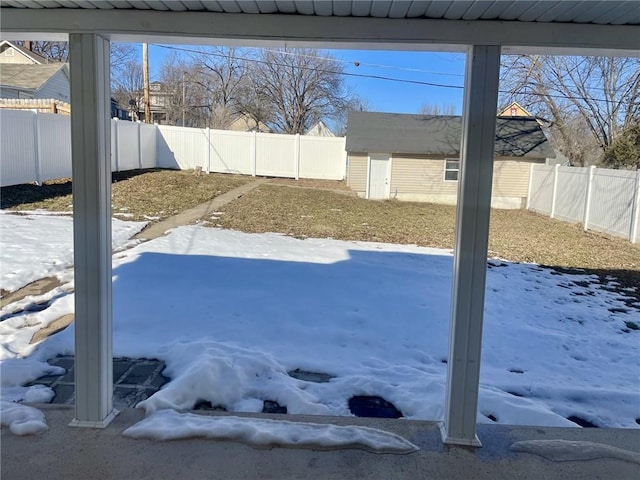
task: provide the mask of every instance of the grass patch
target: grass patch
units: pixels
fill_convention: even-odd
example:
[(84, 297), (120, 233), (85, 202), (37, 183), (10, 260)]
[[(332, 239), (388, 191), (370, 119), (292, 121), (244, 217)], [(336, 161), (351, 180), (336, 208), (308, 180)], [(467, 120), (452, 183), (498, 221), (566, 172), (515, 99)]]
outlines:
[[(315, 189), (288, 188), (279, 186), (263, 185), (223, 208), (224, 214), (214, 225), (253, 233), (278, 232), (301, 238), (312, 237), (330, 237), (336, 239), (387, 242), (446, 248), (453, 248), (455, 215), (455, 206), (385, 200), (375, 201), (352, 197), (333, 192)], [(579, 225), (558, 221), (524, 210), (492, 210), (489, 255), (518, 262), (530, 262), (556, 267), (585, 269), (585, 273), (595, 273), (605, 280), (607, 275), (612, 275), (628, 286), (640, 286), (640, 247), (624, 240), (590, 232), (583, 232)]]
[(327, 237), (346, 240), (359, 240), (398, 243), (415, 243), (422, 245), (451, 247), (453, 243), (453, 219), (454, 207), (443, 205), (430, 205), (388, 201), (371, 201), (324, 190), (291, 188), (269, 185), (263, 185), (221, 209), (226, 213), (216, 221), (216, 225), (252, 233), (279, 232), (301, 238), (312, 237)]
[[(198, 176), (189, 171), (161, 170), (153, 169), (114, 173), (112, 177), (112, 205), (114, 216), (121, 219), (138, 220), (163, 219), (204, 202), (244, 184), (253, 181), (253, 177), (219, 174), (205, 174)], [(3, 187), (0, 202), (1, 208), (18, 211), (42, 209), (50, 211), (67, 212), (72, 210), (71, 179), (63, 179), (47, 182), (40, 186), (31, 184)]]

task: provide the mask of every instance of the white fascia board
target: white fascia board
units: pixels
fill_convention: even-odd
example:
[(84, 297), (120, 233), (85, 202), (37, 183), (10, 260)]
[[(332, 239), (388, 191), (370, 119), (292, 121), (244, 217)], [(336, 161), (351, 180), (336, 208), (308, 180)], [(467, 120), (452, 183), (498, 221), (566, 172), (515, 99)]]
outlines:
[(329, 48), (447, 51), (465, 51), (467, 45), (500, 45), (505, 53), (529, 53), (540, 50), (547, 54), (640, 56), (640, 25), (609, 25), (544, 23), (509, 21), (401, 19), (351, 17), (328, 17), (269, 14), (234, 14), (207, 12), (65, 9), (25, 9), (1, 8), (0, 29), (2, 37), (8, 39), (25, 32), (38, 32), (41, 39), (59, 39), (59, 34), (91, 32), (110, 37), (111, 41), (198, 44), (232, 44), (240, 46), (311, 46)]

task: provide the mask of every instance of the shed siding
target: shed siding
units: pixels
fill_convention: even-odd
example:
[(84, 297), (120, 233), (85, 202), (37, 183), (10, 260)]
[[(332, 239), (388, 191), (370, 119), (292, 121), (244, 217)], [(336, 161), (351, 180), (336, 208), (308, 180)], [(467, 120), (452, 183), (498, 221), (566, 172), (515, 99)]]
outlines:
[(544, 163), (544, 158), (537, 161), (527, 160), (503, 159), (505, 160), (495, 160), (494, 165), (493, 182), (492, 195), (499, 197), (527, 197), (531, 164), (534, 163)]
[(360, 196), (366, 195), (367, 169), (368, 154), (364, 153), (350, 153), (348, 157), (348, 165), (347, 182), (350, 188), (356, 192)]
[(444, 171), (445, 157), (426, 158), (422, 156), (394, 155), (392, 163), (391, 188), (391, 197), (398, 195), (437, 194), (456, 195), (457, 191), (457, 182), (444, 182)]
[(40, 88), (37, 92), (36, 98), (49, 99), (54, 99), (69, 103), (70, 101), (70, 82), (63, 69), (61, 69)]

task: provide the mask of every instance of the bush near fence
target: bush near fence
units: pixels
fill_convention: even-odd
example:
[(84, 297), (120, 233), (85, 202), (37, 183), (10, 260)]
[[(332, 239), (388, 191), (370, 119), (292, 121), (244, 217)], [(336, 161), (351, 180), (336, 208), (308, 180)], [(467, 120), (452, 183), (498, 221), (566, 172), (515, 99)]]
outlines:
[(527, 205), (528, 209), (557, 219), (583, 223), (585, 231), (592, 230), (626, 238), (633, 243), (640, 243), (640, 171), (628, 171), (587, 167), (583, 168), (573, 167), (532, 165)]
[[(148, 124), (111, 119), (111, 156), (112, 172), (148, 168), (192, 169), (200, 166), (203, 171), (277, 177), (340, 180), (345, 179), (346, 167), (345, 139), (341, 137), (334, 138), (190, 128)], [(0, 131), (0, 185), (5, 186), (71, 177), (71, 136), (70, 117), (29, 111), (0, 110), (0, 121), (3, 127)]]

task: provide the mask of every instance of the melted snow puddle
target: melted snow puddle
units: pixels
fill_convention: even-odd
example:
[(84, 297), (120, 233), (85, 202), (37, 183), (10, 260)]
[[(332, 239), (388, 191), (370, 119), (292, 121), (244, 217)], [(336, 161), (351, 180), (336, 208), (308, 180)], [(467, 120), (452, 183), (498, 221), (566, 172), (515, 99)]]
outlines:
[(558, 462), (571, 461), (581, 461), (605, 458), (617, 459), (634, 463), (640, 464), (640, 454), (635, 452), (599, 443), (580, 441), (554, 440), (533, 440), (529, 441), (519, 441), (511, 445), (511, 450), (515, 451), (528, 453), (540, 456), (549, 460)]
[(209, 417), (187, 413), (180, 413), (167, 409), (156, 412), (124, 431), (123, 435), (138, 439), (143, 438), (155, 440), (175, 440), (195, 437), (219, 440), (235, 440), (257, 447), (271, 447), (275, 446), (299, 448), (326, 449), (358, 448), (377, 453), (407, 454), (418, 451), (419, 447), (400, 436), (386, 431), (365, 427), (309, 423), (247, 418), (230, 416), (224, 417)]

